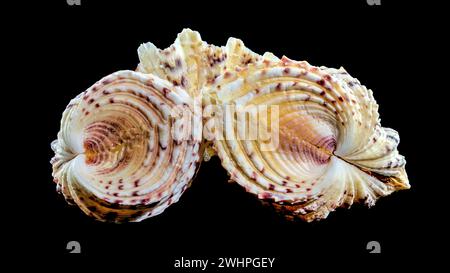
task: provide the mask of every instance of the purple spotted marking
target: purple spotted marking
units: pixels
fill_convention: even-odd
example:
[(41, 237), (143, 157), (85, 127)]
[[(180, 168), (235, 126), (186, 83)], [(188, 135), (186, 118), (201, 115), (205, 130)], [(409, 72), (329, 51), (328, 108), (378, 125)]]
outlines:
[(167, 96), (170, 92), (170, 90), (169, 89), (164, 87), (162, 90), (164, 97), (168, 97)]
[(318, 84), (322, 86), (325, 86), (325, 81), (322, 79), (321, 79), (317, 81), (317, 85)]
[(272, 194), (267, 192), (265, 192), (261, 194), (261, 197), (264, 199), (268, 199), (272, 198)]
[(110, 79), (104, 79), (106, 80), (102, 81), (102, 84), (105, 85), (109, 84), (113, 81)]
[(177, 58), (175, 61), (176, 68), (177, 67), (181, 67), (182, 63), (181, 65), (181, 60)]
[(282, 87), (281, 83), (278, 83), (276, 86), (276, 90), (279, 91), (281, 90), (281, 85)]

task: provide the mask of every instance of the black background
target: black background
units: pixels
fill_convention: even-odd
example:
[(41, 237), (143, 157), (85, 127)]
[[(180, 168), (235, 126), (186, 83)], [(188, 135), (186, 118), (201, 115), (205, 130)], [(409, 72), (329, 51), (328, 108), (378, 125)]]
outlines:
[[(441, 223), (436, 210), (437, 205), (430, 197), (432, 190), (429, 186), (437, 179), (423, 162), (428, 152), (423, 142), (425, 131), (433, 126), (421, 110), (426, 84), (420, 79), (425, 78), (424, 45), (430, 43), (434, 36), (427, 24), (428, 10), (408, 2), (396, 5), (384, 0), (381, 6), (370, 6), (364, 1), (288, 1), (258, 2), (252, 5), (234, 1), (214, 1), (182, 4), (170, 1), (156, 3), (140, 1), (95, 1), (81, 0), (81, 6), (68, 6), (64, 0), (30, 6), (20, 15), (21, 31), (13, 34), (24, 42), (17, 45), (25, 61), (17, 63), (26, 76), (18, 80), (24, 84), (27, 114), (19, 117), (21, 121), (27, 120), (27, 158), (21, 157), (20, 179), (21, 191), (26, 193), (16, 221), (15, 232), (11, 236), (22, 253), (77, 260), (82, 258), (100, 261), (106, 264), (143, 264), (146, 272), (171, 271), (176, 258), (214, 259), (218, 257), (276, 257), (274, 270), (302, 267), (313, 264), (317, 268), (330, 267), (351, 270), (361, 260), (366, 268), (385, 260), (395, 261), (399, 266), (425, 260), (424, 255), (436, 252), (434, 245), (439, 244), (437, 230)], [(196, 179), (180, 200), (161, 215), (142, 222), (118, 225), (97, 222), (84, 215), (78, 208), (69, 206), (55, 190), (49, 160), (53, 155), (49, 145), (59, 131), (59, 119), (69, 100), (104, 76), (118, 70), (135, 68), (138, 62), (136, 48), (149, 40), (161, 48), (169, 46), (184, 27), (199, 31), (206, 42), (222, 46), (230, 36), (242, 39), (249, 48), (258, 53), (270, 51), (279, 56), (285, 55), (292, 59), (305, 60), (316, 66), (345, 67), (348, 72), (374, 91), (375, 100), (380, 104), (381, 125), (397, 129), (401, 138), (400, 151), (407, 159), (407, 170), (412, 188), (381, 199), (370, 209), (357, 205), (349, 210), (339, 209), (323, 221), (314, 223), (288, 222), (234, 184), (227, 183), (228, 177), (217, 158), (203, 164)], [(67, 241), (80, 241), (83, 253), (76, 257), (65, 250)], [(373, 240), (380, 241), (382, 249), (381, 255), (368, 254), (366, 243)], [(326, 262), (335, 257), (342, 259), (337, 263)]]

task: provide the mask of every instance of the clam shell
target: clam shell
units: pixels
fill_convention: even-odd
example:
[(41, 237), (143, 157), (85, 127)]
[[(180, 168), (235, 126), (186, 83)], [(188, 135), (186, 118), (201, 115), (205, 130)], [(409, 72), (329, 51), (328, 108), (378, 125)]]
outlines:
[[(353, 78), (343, 69), (318, 68), (310, 65), (306, 62), (297, 62), (284, 57), (278, 61), (274, 59), (249, 65), (240, 69), (224, 72), (208, 90), (210, 96), (215, 98), (222, 114), (216, 114), (213, 119), (214, 145), (223, 166), (231, 176), (231, 180), (235, 181), (249, 192), (268, 202), (289, 216), (296, 217), (309, 221), (326, 218), (329, 213), (339, 207), (350, 206), (357, 201), (371, 207), (379, 197), (388, 195), (394, 191), (410, 188), (405, 169), (406, 160), (397, 151), (399, 137), (396, 131), (381, 127), (378, 112), (378, 106), (373, 97), (372, 92)], [(264, 106), (269, 115), (277, 115), (275, 122), (271, 117), (263, 119), (250, 119), (260, 127), (270, 128), (276, 131), (277, 141), (272, 141), (271, 147), (266, 147), (267, 138), (260, 134), (255, 138), (241, 137), (240, 132), (253, 125), (249, 120), (230, 115), (224, 107), (230, 105), (250, 114), (249, 110)]]
[(193, 99), (182, 89), (153, 75), (130, 71), (120, 71), (105, 77), (70, 102), (63, 114), (58, 139), (51, 144), (56, 156), (51, 161), (53, 168), (53, 175), (58, 188), (69, 202), (77, 205), (87, 214), (99, 220), (116, 222), (139, 221), (159, 214), (171, 204), (177, 202), (182, 194), (190, 184), (200, 160), (201, 127), (195, 128), (201, 124), (201, 116), (194, 113)]

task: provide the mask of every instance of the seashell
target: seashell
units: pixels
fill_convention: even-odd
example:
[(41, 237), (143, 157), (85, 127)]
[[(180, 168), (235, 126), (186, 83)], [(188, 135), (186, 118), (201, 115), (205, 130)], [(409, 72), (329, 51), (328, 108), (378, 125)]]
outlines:
[(99, 220), (116, 222), (139, 221), (161, 213), (171, 204), (177, 201), (189, 185), (201, 161), (218, 155), (231, 180), (290, 218), (298, 218), (308, 221), (324, 219), (338, 207), (349, 207), (354, 203), (363, 203), (370, 207), (381, 197), (410, 187), (405, 169), (406, 159), (398, 153), (399, 135), (395, 130), (381, 127), (376, 100), (371, 91), (341, 68), (315, 67), (304, 61), (298, 62), (284, 57), (280, 59), (270, 52), (260, 55), (247, 48), (241, 40), (230, 37), (225, 46), (218, 47), (204, 42), (198, 32), (185, 28), (170, 47), (160, 50), (152, 43), (144, 43), (138, 49), (139, 63), (135, 71), (120, 71), (107, 76), (71, 101), (64, 112), (57, 140), (51, 144), (56, 156), (51, 160), (55, 182), (68, 202), (76, 204), (87, 214)]
[(171, 204), (177, 202), (190, 183), (199, 164), (201, 152), (201, 116), (193, 110), (193, 100), (186, 91), (156, 76), (132, 71), (119, 71), (105, 77), (70, 102), (63, 114), (58, 139), (51, 144), (56, 156), (51, 161), (53, 168), (53, 176), (58, 187), (68, 202), (76, 204), (87, 214), (99, 220), (115, 222), (138, 221), (160, 214)]
[[(399, 137), (396, 131), (381, 127), (378, 112), (378, 106), (373, 97), (372, 91), (367, 89), (343, 69), (318, 68), (310, 65), (306, 62), (299, 62), (283, 57), (280, 61), (275, 58), (246, 66), (241, 70), (228, 71), (221, 75), (209, 89), (207, 95), (215, 98), (221, 114), (216, 114), (213, 119), (214, 137), (214, 145), (223, 166), (231, 176), (231, 180), (235, 181), (249, 192), (268, 202), (291, 218), (296, 217), (308, 221), (323, 219), (332, 211), (339, 207), (349, 206), (357, 202), (372, 206), (379, 197), (388, 195), (392, 192), (410, 187), (405, 170), (405, 159), (397, 151)], [(245, 132), (252, 128), (264, 128), (255, 138)], [(229, 108), (241, 108), (230, 114)], [(243, 112), (248, 118), (238, 118)], [(265, 112), (259, 112), (262, 105)]]

